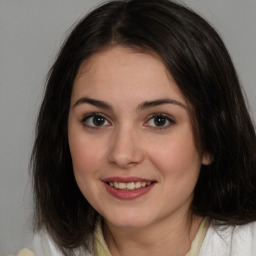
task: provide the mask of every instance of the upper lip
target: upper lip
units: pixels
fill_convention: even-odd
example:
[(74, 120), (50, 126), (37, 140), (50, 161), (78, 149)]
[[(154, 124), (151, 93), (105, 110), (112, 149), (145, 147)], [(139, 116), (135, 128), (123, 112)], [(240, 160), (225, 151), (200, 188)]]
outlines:
[(139, 177), (109, 177), (104, 179), (101, 181), (106, 182), (121, 182), (125, 183), (134, 182), (153, 182), (153, 180), (141, 178)]

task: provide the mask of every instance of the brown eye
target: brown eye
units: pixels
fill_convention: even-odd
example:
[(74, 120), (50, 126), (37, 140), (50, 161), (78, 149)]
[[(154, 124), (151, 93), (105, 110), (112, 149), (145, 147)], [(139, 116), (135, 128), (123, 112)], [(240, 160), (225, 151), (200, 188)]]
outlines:
[(157, 128), (166, 128), (170, 126), (172, 124), (174, 124), (174, 121), (168, 116), (164, 114), (157, 114), (153, 116), (149, 119), (149, 120), (147, 124), (149, 126)]
[(101, 127), (110, 125), (110, 123), (103, 115), (99, 114), (92, 114), (90, 115), (85, 117), (82, 121), (86, 126), (95, 127)]
[(104, 125), (105, 119), (104, 117), (100, 116), (94, 116), (92, 119), (93, 124), (96, 126), (100, 126)]
[(166, 118), (162, 116), (157, 116), (153, 118), (153, 123), (154, 121), (155, 126), (165, 126), (167, 122)]

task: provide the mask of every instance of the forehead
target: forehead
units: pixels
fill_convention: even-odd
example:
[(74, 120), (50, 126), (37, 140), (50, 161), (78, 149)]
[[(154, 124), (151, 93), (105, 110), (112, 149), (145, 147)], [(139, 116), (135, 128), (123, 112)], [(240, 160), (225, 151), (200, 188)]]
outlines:
[[(123, 72), (120, 75), (124, 76), (125, 72), (129, 73), (129, 72), (133, 67), (137, 69), (135, 74), (138, 75), (138, 73), (143, 74), (143, 72), (148, 72), (152, 68), (156, 70), (155, 75), (158, 71), (159, 76), (165, 73), (164, 76), (171, 80), (172, 80), (172, 76), (169, 73), (160, 57), (155, 53), (151, 51), (134, 48), (130, 47), (120, 46), (108, 46), (95, 53), (89, 58), (81, 64), (76, 77), (76, 80), (87, 73), (87, 75), (93, 75), (96, 77), (99, 73), (102, 77), (109, 76), (113, 76), (117, 78), (119, 74), (116, 70)], [(130, 76), (130, 81), (132, 78)]]
[(129, 96), (138, 98), (140, 96), (147, 97), (162, 97), (168, 95), (177, 98), (185, 104), (185, 100), (179, 88), (159, 56), (151, 52), (143, 52), (136, 49), (118, 46), (110, 47), (98, 52), (85, 61), (80, 67), (74, 83), (73, 92), (73, 97), (77, 94), (87, 94), (87, 96), (101, 96), (105, 95), (118, 97), (120, 95), (127, 97)]

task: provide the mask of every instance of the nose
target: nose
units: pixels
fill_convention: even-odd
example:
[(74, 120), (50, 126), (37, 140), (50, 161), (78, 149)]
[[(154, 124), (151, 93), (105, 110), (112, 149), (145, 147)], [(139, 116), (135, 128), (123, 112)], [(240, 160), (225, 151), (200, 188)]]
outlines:
[(144, 154), (141, 146), (141, 141), (140, 137), (135, 131), (131, 129), (127, 129), (123, 128), (124, 129), (119, 129), (112, 134), (109, 150), (108, 158), (110, 163), (123, 169), (127, 169), (136, 165), (142, 162), (144, 158)]

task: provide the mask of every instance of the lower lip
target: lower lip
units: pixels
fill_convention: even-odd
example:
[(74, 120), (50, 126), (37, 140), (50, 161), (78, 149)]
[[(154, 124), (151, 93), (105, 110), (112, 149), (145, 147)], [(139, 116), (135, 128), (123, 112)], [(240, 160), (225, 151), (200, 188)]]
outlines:
[(133, 190), (123, 190), (117, 189), (111, 186), (104, 182), (103, 182), (105, 186), (107, 191), (113, 196), (119, 199), (126, 200), (130, 200), (138, 198), (144, 195), (150, 191), (153, 187), (155, 184), (156, 183), (152, 183), (152, 184), (145, 187), (143, 187)]

